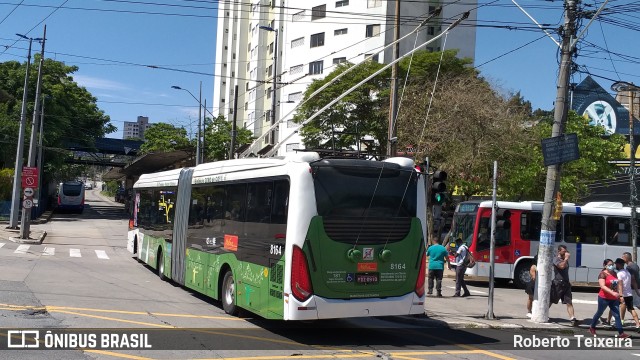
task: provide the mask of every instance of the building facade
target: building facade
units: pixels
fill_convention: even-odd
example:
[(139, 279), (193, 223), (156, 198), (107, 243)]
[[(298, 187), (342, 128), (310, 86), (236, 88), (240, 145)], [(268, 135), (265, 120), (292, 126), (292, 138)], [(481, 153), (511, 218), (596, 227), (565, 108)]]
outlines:
[(145, 139), (144, 134), (146, 129), (150, 126), (148, 117), (138, 116), (136, 122), (129, 122), (125, 121), (124, 124), (123, 135), (123, 139), (137, 138), (143, 140)]
[[(299, 104), (308, 85), (315, 79), (321, 79), (333, 71), (336, 65), (342, 62), (358, 63), (370, 56), (373, 62), (388, 63), (392, 61), (392, 48), (382, 51), (385, 44), (393, 43), (396, 1), (369, 0), (295, 0), (285, 3), (281, 0), (255, 0), (248, 2), (220, 3), (218, 26), (214, 96), (217, 101), (218, 114), (222, 114), (229, 120), (236, 118), (237, 125), (251, 129), (256, 137), (263, 135), (260, 140), (250, 151), (258, 155), (266, 153), (272, 146), (284, 140), (278, 151), (279, 155), (304, 147), (296, 131), (297, 125), (291, 121), (295, 107)], [(423, 43), (439, 34), (452, 20), (460, 17), (463, 12), (475, 7), (476, 1), (467, 1), (462, 5), (444, 5), (439, 1), (401, 2), (400, 36), (404, 36), (413, 30), (428, 14), (439, 6), (443, 6), (443, 14), (431, 20), (423, 30), (400, 43), (400, 53), (405, 54), (413, 49), (415, 44)], [(458, 27), (447, 36), (446, 49), (459, 49), (459, 57), (475, 57), (475, 27)], [(442, 38), (425, 46), (425, 50), (440, 51), (443, 46)], [(237, 108), (234, 115), (235, 86), (239, 89)], [(275, 131), (268, 131), (275, 120), (281, 122)], [(468, 21), (475, 23), (476, 14), (473, 10)], [(278, 75), (274, 93), (274, 73)], [(271, 110), (275, 103), (275, 115)]]

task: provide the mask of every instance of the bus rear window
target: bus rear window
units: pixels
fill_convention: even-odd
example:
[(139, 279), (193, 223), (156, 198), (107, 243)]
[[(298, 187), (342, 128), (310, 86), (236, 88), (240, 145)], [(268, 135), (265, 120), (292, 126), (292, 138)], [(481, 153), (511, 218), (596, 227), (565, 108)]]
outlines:
[(384, 164), (390, 168), (369, 166), (346, 167), (338, 166), (324, 166), (314, 167), (314, 181), (317, 209), (320, 216), (341, 217), (416, 217), (417, 175), (415, 171), (403, 170)]
[(83, 185), (80, 183), (64, 183), (62, 186), (62, 193), (66, 196), (79, 196), (81, 193), (83, 189)]

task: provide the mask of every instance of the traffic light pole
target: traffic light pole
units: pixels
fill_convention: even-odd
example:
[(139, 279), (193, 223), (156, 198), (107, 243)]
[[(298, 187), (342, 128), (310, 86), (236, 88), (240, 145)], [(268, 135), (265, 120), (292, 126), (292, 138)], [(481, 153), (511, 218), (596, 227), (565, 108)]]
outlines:
[(433, 214), (432, 209), (433, 205), (431, 201), (432, 182), (432, 178), (430, 174), (430, 162), (428, 156), (425, 161), (426, 190), (426, 200), (427, 204), (426, 208), (427, 214), (427, 227), (426, 232), (427, 236), (426, 241), (427, 246), (431, 245), (431, 234), (433, 226)]
[[(550, 165), (547, 169), (547, 174), (541, 228), (538, 258), (538, 272), (536, 297), (534, 298), (532, 320), (538, 323), (548, 322), (551, 285), (553, 273), (553, 247), (556, 235), (556, 220), (553, 216), (555, 208), (554, 200), (559, 189), (561, 165)], [(557, 95), (555, 103), (552, 137), (557, 137), (563, 134), (568, 112), (568, 103), (567, 99), (572, 58), (574, 48), (572, 42), (575, 32), (576, 4), (575, 0), (566, 0), (566, 12), (561, 51), (562, 54), (557, 86)]]

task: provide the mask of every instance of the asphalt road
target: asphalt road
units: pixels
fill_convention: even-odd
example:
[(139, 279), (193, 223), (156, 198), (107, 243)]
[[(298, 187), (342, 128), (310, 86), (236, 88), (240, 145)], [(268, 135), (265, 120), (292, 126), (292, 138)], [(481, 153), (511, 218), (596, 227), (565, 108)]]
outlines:
[[(96, 189), (87, 192), (87, 208), (83, 214), (55, 214), (47, 226), (48, 235), (42, 245), (22, 245), (4, 242), (0, 249), (0, 328), (0, 348), (21, 343), (21, 333), (8, 333), (9, 329), (40, 330), (38, 341), (45, 343), (45, 330), (53, 330), (50, 338), (82, 350), (1, 350), (0, 359), (202, 359), (215, 358), (260, 360), (273, 359), (421, 359), (441, 358), (480, 359), (532, 359), (559, 358), (559, 352), (545, 347), (535, 351), (514, 349), (514, 332), (509, 330), (485, 329), (450, 329), (444, 324), (423, 321), (419, 318), (350, 319), (314, 322), (288, 323), (267, 321), (245, 314), (241, 317), (232, 317), (225, 314), (218, 303), (169, 282), (161, 281), (151, 269), (136, 261), (126, 249), (127, 219), (122, 206), (99, 196)], [(598, 359), (612, 356), (611, 351), (586, 351), (575, 349), (561, 352), (564, 359)], [(131, 345), (134, 338), (149, 341), (151, 349), (117, 349), (112, 345), (123, 345), (125, 340)], [(111, 340), (112, 347), (107, 350), (90, 349), (92, 335), (98, 343), (105, 335)], [(568, 336), (568, 334), (520, 332), (523, 337)], [(634, 357), (629, 353), (616, 352), (615, 359), (623, 356)], [(25, 344), (35, 343), (30, 334), (26, 336)], [(480, 284), (472, 290), (483, 291)], [(73, 343), (74, 339), (86, 342)]]

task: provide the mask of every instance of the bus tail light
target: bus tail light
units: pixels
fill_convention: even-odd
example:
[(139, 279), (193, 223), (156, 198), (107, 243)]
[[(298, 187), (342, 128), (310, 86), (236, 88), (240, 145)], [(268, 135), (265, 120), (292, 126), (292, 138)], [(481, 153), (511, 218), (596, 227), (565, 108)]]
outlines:
[(415, 293), (420, 297), (424, 296), (425, 290), (425, 286), (426, 266), (426, 262), (425, 253), (423, 252), (421, 259), (419, 271), (417, 280), (416, 281), (415, 289)]
[(129, 221), (129, 228), (130, 230), (134, 229), (134, 221), (135, 220), (131, 219)]
[(59, 195), (57, 198), (57, 203), (59, 207), (61, 204), (61, 198)]
[(313, 292), (307, 260), (305, 255), (301, 248), (294, 246), (293, 250), (291, 278), (291, 288), (293, 296), (300, 301), (306, 301), (311, 296)]

